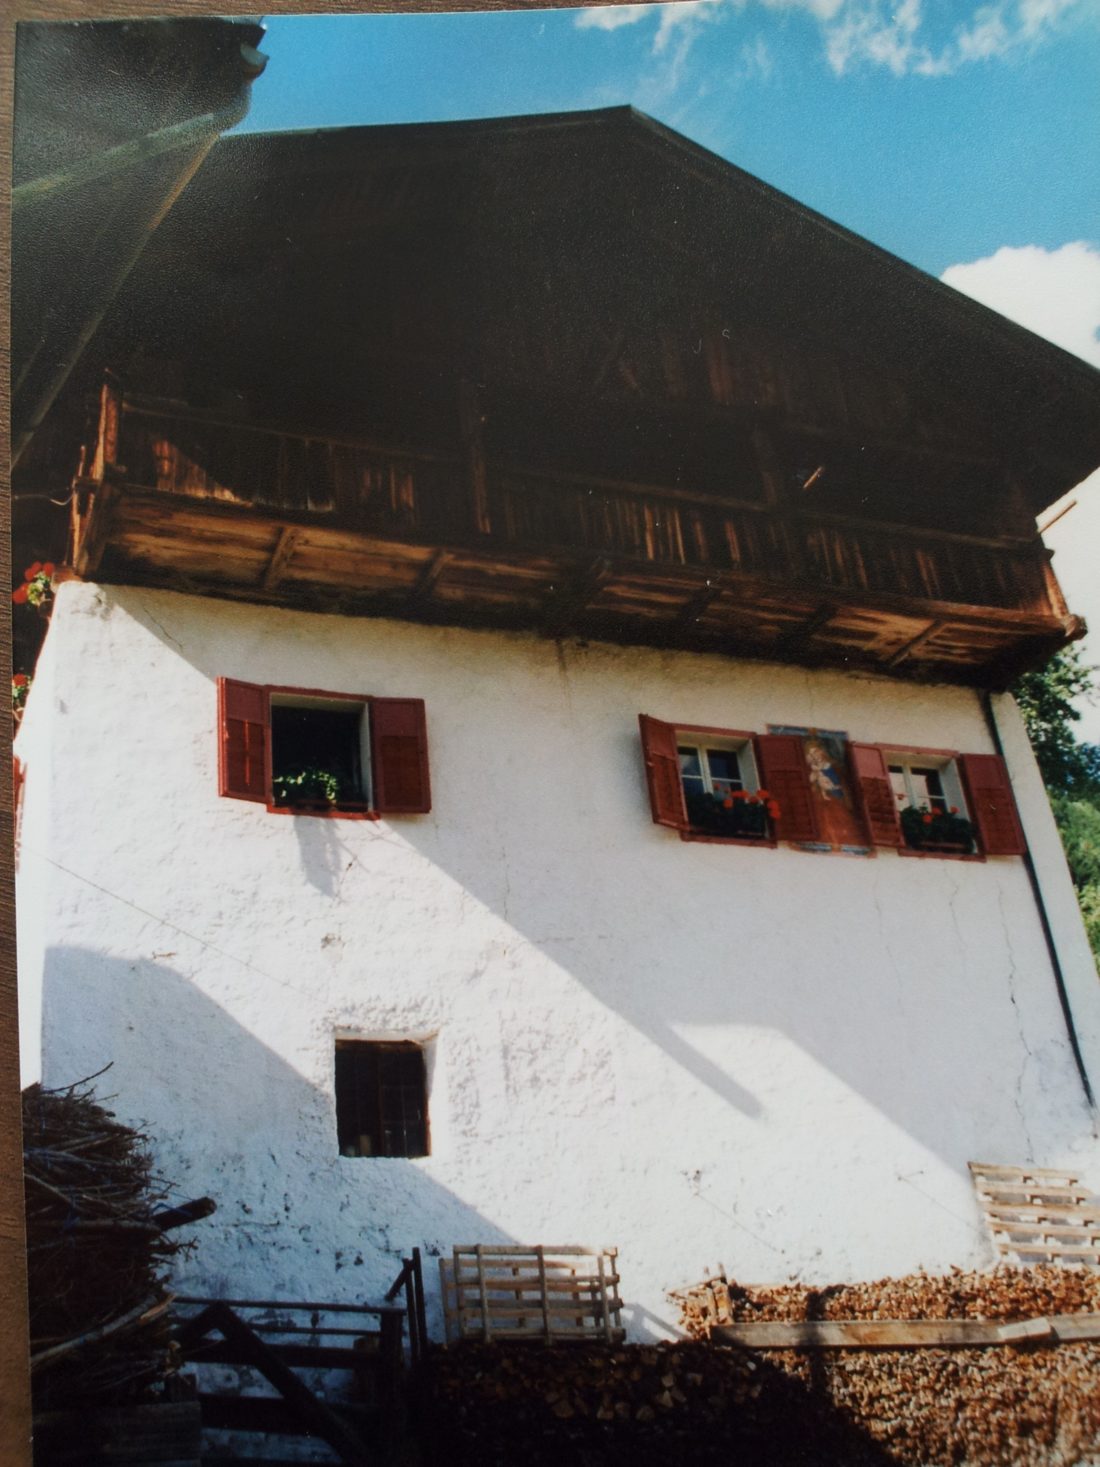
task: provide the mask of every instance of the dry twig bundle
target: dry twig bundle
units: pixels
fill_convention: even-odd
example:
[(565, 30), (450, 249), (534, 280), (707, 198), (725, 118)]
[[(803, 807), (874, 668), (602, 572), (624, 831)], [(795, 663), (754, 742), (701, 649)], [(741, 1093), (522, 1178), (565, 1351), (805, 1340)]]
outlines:
[(34, 1085), (23, 1094), (23, 1116), (33, 1384), (36, 1409), (135, 1401), (172, 1371), (167, 1330), (168, 1295), (162, 1273), (166, 1259), (188, 1245), (165, 1235), (165, 1185), (154, 1175), (146, 1137), (121, 1123), (97, 1103), (86, 1081), (52, 1093)]

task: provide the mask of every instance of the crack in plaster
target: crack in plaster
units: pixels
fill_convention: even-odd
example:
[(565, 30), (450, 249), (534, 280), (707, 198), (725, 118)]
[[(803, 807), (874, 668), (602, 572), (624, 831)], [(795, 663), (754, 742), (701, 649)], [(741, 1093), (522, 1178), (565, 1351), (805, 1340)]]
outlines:
[(1020, 1067), (1014, 1089), (1013, 1104), (1018, 1116), (1027, 1147), (1025, 1161), (1032, 1162), (1034, 1158), (1034, 1149), (1027, 1118), (1027, 1113), (1023, 1101), (1023, 1090), (1029, 1064), (1035, 1057), (1028, 1043), (1016, 995), (1018, 972), (1009, 933), (1008, 924), (1004, 908), (1004, 890), (998, 887), (998, 907), (1005, 936), (1005, 942), (1009, 965), (1007, 978), (1009, 1000), (1011, 1004), (1020, 1044), (1024, 1052), (1024, 1060)]
[(147, 618), (159, 631), (167, 640), (171, 642), (182, 652), (184, 651), (183, 644), (171, 634), (167, 630), (159, 620), (153, 616), (144, 602), (139, 602), (142, 611)]

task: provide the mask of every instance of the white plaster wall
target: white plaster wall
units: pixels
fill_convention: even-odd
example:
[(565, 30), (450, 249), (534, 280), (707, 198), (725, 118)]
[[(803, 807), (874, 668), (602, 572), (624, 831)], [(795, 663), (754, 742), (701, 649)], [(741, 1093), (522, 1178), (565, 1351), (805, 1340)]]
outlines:
[[(1097, 1182), (1095, 1144), (1023, 863), (840, 857), (685, 842), (651, 823), (636, 725), (640, 710), (671, 721), (759, 729), (772, 722), (845, 729), (856, 739), (980, 752), (992, 745), (974, 693), (656, 650), (557, 644), (532, 637), (300, 614), (154, 592), (64, 584), (19, 745), (29, 771), (19, 888), (24, 979), (41, 969), (46, 1084), (66, 1083), (112, 1062), (104, 1087), (122, 1115), (147, 1121), (163, 1168), (185, 1194), (219, 1199), (184, 1275), (195, 1289), (271, 1297), (376, 1297), (397, 1272), (402, 1251), (490, 1240), (618, 1245), (633, 1334), (659, 1333), (675, 1319), (665, 1294), (721, 1262), (740, 1279), (829, 1281), (992, 1261), (970, 1192), (966, 1161), (1075, 1163)], [(216, 795), (216, 676), (427, 700), (433, 813), (372, 823), (281, 816)], [(432, 1039), (432, 1156), (422, 1160), (339, 1158), (332, 1091), (335, 1034)], [(1059, 857), (1044, 873), (1097, 1084), (1100, 993)], [(1050, 813), (1008, 711), (1001, 708), (1026, 823), (1050, 858)]]

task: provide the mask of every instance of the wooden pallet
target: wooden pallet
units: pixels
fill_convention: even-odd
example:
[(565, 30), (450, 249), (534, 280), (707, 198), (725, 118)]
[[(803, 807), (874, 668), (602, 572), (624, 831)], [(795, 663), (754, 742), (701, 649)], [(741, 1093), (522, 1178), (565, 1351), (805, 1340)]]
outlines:
[(590, 1249), (576, 1246), (496, 1247), (478, 1245), (455, 1247), (451, 1258), (439, 1258), (447, 1343), (462, 1339), (540, 1339), (549, 1342), (582, 1340), (616, 1342), (623, 1338), (616, 1249)]
[(998, 1166), (970, 1162), (970, 1170), (978, 1201), (1000, 1259), (1021, 1264), (1046, 1263), (1100, 1270), (1100, 1199), (1090, 1194), (1073, 1173), (1060, 1170)]

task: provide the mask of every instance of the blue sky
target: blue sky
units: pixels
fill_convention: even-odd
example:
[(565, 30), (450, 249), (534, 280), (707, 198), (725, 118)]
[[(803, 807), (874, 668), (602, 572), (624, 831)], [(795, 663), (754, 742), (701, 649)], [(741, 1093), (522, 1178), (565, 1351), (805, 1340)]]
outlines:
[(701, 0), (691, 4), (493, 14), (270, 17), (264, 49), (271, 57), (244, 127), (250, 130), (505, 115), (631, 103), (785, 191), (934, 274), (1009, 246), (1035, 245), (1051, 250), (1073, 240), (1100, 240), (1100, 0), (1013, 0), (981, 5), (955, 0)]
[[(242, 130), (304, 128), (508, 115), (632, 104), (782, 190), (1100, 367), (1100, 0), (697, 0), (691, 3), (477, 14), (269, 17), (264, 49), (270, 58)], [(1073, 494), (1077, 505), (1048, 536), (1070, 605), (1100, 629), (1100, 470)], [(1100, 703), (1083, 709), (1082, 735), (1100, 742)], [(1094, 633), (1085, 648), (1088, 661), (1100, 664), (1100, 638)]]

